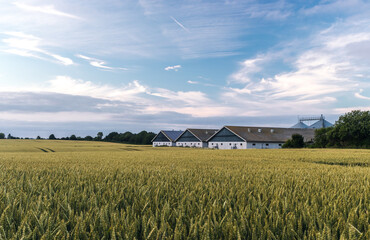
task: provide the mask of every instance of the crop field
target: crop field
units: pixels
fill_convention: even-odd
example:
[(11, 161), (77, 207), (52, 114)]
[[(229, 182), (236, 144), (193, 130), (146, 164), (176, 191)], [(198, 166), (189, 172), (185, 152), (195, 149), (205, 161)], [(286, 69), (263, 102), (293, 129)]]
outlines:
[(204, 149), (164, 148), (95, 142), (32, 140), (0, 140), (0, 239), (230, 239), (370, 239), (370, 150), (316, 149), (288, 150), (216, 150)]

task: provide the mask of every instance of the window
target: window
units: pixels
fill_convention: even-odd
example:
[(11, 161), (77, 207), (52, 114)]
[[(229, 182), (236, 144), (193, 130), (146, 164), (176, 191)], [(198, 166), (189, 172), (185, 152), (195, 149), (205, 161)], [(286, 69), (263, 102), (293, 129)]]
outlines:
[(252, 146), (255, 146), (257, 144), (253, 143)]
[(242, 146), (242, 143), (239, 144)]
[(279, 144), (279, 146), (282, 146), (282, 144)]
[(229, 143), (230, 146), (233, 144)]
[(266, 144), (266, 146), (269, 146), (269, 144)]
[(223, 145), (223, 143), (220, 144)]

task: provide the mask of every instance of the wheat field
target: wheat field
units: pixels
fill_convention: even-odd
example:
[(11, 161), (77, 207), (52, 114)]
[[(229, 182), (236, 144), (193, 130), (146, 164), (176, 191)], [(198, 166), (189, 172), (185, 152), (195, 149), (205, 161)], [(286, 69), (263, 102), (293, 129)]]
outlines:
[(140, 146), (98, 142), (31, 140), (0, 140), (0, 239), (370, 239), (370, 150), (320, 149), (285, 150), (224, 150), (169, 148), (153, 148), (149, 146)]

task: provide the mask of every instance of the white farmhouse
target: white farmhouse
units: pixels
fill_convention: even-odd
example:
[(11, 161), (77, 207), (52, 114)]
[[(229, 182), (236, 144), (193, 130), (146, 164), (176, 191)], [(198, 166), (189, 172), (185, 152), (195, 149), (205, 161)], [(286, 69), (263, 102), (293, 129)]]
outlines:
[(207, 140), (208, 139), (219, 130), (215, 129), (190, 129), (190, 128), (186, 130), (175, 140), (177, 148), (178, 147), (195, 147), (204, 148), (208, 147)]
[(175, 146), (175, 140), (184, 132), (182, 131), (176, 131), (172, 130), (172, 131), (165, 130), (161, 130), (152, 140), (153, 147), (164, 146), (168, 146), (170, 147)]
[(285, 128), (261, 127), (235, 126), (225, 126), (222, 128), (211, 137), (207, 140), (209, 148), (226, 149), (248, 149), (252, 148), (259, 149), (274, 149), (281, 148), (286, 141), (291, 138), (293, 134), (299, 134), (303, 136), (305, 142), (312, 141), (314, 137), (314, 129), (307, 129)]

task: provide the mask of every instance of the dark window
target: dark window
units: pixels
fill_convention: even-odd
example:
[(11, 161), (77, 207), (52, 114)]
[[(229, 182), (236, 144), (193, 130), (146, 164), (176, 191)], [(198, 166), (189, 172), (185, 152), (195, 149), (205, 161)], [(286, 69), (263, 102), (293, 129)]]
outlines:
[(242, 146), (242, 143), (239, 144)]
[(282, 146), (282, 144), (279, 144), (279, 146)]
[(269, 146), (269, 144), (266, 144), (266, 146)]
[(220, 144), (223, 145), (223, 143)]
[(255, 146), (257, 144), (253, 143), (252, 146)]
[(230, 146), (233, 144), (229, 143)]

